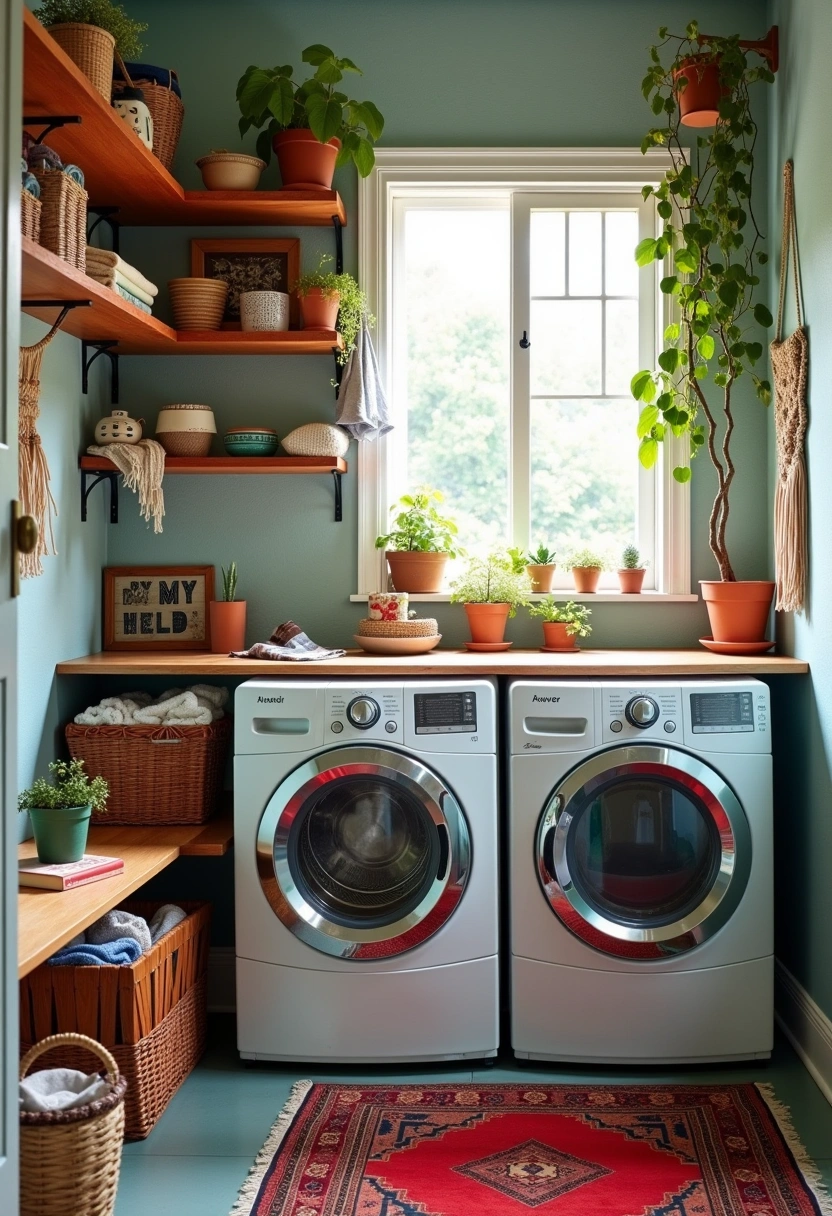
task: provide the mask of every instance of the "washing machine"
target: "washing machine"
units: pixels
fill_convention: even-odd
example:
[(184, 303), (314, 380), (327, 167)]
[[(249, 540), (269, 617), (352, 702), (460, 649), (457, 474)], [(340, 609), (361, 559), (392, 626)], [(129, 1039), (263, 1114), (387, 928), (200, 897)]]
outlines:
[(509, 687), (509, 798), (512, 1045), (516, 1056), (548, 1060), (624, 1064), (692, 1063), (769, 1057), (773, 1038), (773, 883), (771, 729), (768, 687), (757, 680), (516, 681)]
[(495, 683), (487, 680), (406, 682), (296, 679), (247, 681), (236, 692), (234, 787), (238, 1048), (246, 1059), (387, 1063), (495, 1056), (498, 1045), (498, 805)]

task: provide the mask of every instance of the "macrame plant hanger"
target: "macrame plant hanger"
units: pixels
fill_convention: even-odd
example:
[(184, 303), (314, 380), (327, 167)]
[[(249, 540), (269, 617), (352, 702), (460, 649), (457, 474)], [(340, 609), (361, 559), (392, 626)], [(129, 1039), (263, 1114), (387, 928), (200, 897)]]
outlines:
[[(804, 443), (808, 419), (806, 398), (808, 363), (808, 339), (803, 323), (802, 296), (797, 238), (792, 161), (784, 164), (784, 212), (776, 338), (770, 347), (775, 394), (775, 424), (777, 451), (777, 478), (774, 509), (774, 533), (776, 580), (776, 610), (802, 612), (805, 604), (807, 569), (807, 526), (808, 504)], [(781, 338), (789, 258), (793, 259), (797, 328), (786, 339)]]
[(52, 519), (58, 515), (57, 507), (49, 487), (50, 473), (37, 426), (39, 413), (40, 371), (45, 350), (63, 323), (65, 312), (62, 313), (48, 332), (37, 344), (20, 348), (19, 369), (19, 492), (22, 513), (32, 516), (38, 525), (37, 543), (31, 553), (19, 555), (21, 579), (36, 577), (43, 573), (42, 557), (56, 554)]

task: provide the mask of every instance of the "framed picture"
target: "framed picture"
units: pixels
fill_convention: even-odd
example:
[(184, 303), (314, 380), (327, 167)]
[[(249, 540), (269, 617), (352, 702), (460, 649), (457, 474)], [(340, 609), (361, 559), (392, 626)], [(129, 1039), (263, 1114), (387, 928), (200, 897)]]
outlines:
[(239, 295), (244, 291), (267, 290), (290, 293), (290, 329), (299, 329), (297, 298), (291, 292), (299, 275), (300, 241), (296, 239), (247, 238), (243, 239), (224, 238), (220, 239), (195, 239), (191, 241), (191, 272), (193, 276), (224, 280), (230, 285), (221, 329), (240, 329)]
[(214, 566), (143, 567), (113, 567), (104, 569), (104, 626), (103, 649), (121, 651), (210, 650), (210, 626), (208, 604), (214, 597)]

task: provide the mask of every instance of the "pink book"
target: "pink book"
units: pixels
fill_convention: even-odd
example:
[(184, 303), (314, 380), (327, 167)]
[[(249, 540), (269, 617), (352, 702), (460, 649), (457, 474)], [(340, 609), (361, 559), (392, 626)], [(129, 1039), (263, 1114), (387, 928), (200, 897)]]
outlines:
[(61, 891), (70, 889), (106, 878), (122, 872), (124, 868), (123, 859), (107, 856), (85, 855), (79, 861), (61, 864), (44, 864), (35, 859), (19, 860), (19, 886)]

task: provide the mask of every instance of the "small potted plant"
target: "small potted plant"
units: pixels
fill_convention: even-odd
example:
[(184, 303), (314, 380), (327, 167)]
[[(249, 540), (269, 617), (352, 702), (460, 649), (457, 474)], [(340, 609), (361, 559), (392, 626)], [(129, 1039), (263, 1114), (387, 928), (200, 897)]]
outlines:
[(514, 569), (511, 558), (501, 553), (493, 553), (484, 558), (475, 557), (471, 559), (462, 575), (452, 583), (451, 602), (464, 604), (472, 639), (469, 648), (506, 648), (511, 644), (503, 641), (507, 620), (515, 615), (518, 607), (526, 605), (529, 601), (530, 586), (525, 572), (519, 573)]
[(87, 77), (109, 106), (111, 100), (114, 53), (118, 53), (122, 60), (135, 60), (139, 58), (143, 48), (138, 36), (149, 27), (131, 19), (121, 5), (108, 0), (44, 0), (34, 14), (66, 53)]
[(371, 101), (358, 102), (351, 100), (337, 87), (346, 73), (361, 74), (361, 70), (349, 59), (336, 57), (328, 47), (316, 44), (302, 51), (302, 60), (316, 69), (312, 77), (300, 85), (293, 80), (294, 70), (290, 64), (268, 69), (252, 66), (247, 68), (237, 85), (236, 96), (242, 116), (238, 124), (243, 137), (251, 127), (262, 128), (257, 139), (257, 154), (268, 164), (273, 147), (277, 156), (284, 188), (301, 189), (330, 189), (335, 167), (352, 162), (361, 176), (366, 177), (374, 166), (373, 144), (382, 134), (385, 118)]
[(607, 563), (603, 555), (587, 548), (574, 551), (569, 558), (569, 565), (572, 571), (575, 588), (578, 592), (587, 593), (592, 593), (596, 592), (601, 573), (606, 569)]
[(576, 638), (589, 636), (593, 628), (587, 623), (591, 610), (572, 601), (559, 605), (551, 595), (544, 600), (528, 607), (531, 615), (542, 619), (544, 636), (543, 650), (559, 652), (577, 650)]
[(221, 566), (223, 589), (223, 599), (219, 601), (211, 601), (209, 605), (211, 642), (212, 653), (227, 654), (245, 649), (246, 614), (247, 602), (236, 600), (237, 578), (237, 564), (232, 561), (227, 570)]
[(533, 593), (547, 593), (551, 591), (555, 568), (555, 551), (540, 543), (535, 550), (530, 551), (525, 558), (525, 563)]
[(322, 328), (331, 330), (337, 327), (343, 338), (344, 348), (338, 352), (337, 359), (342, 365), (346, 363), (360, 333), (362, 318), (366, 315), (369, 325), (374, 324), (374, 317), (369, 313), (366, 294), (360, 289), (355, 279), (348, 273), (338, 274), (325, 270), (326, 265), (333, 260), (331, 255), (324, 255), (321, 259), (318, 270), (301, 276), (294, 285), (294, 290), (298, 297), (304, 329)]
[(425, 486), (419, 488), (412, 494), (403, 495), (390, 509), (395, 515), (391, 532), (376, 538), (375, 547), (385, 551), (395, 591), (417, 594), (431, 594), (441, 592), (447, 560), (461, 555), (463, 551), (457, 541), (458, 527), (451, 518), (441, 515), (437, 508), (445, 499), (440, 491)]
[(45, 864), (64, 864), (77, 861), (83, 857), (86, 845), (90, 819), (93, 811), (103, 811), (109, 794), (109, 785), (102, 776), (89, 777), (84, 771), (84, 760), (75, 759), (68, 762), (56, 761), (48, 764), (54, 780), (39, 776), (30, 788), (19, 794), (18, 809), (28, 811), (32, 825), (39, 861)]
[(641, 557), (638, 548), (632, 544), (628, 544), (622, 552), (621, 567), (618, 571), (618, 575), (622, 594), (641, 594), (647, 564)]

